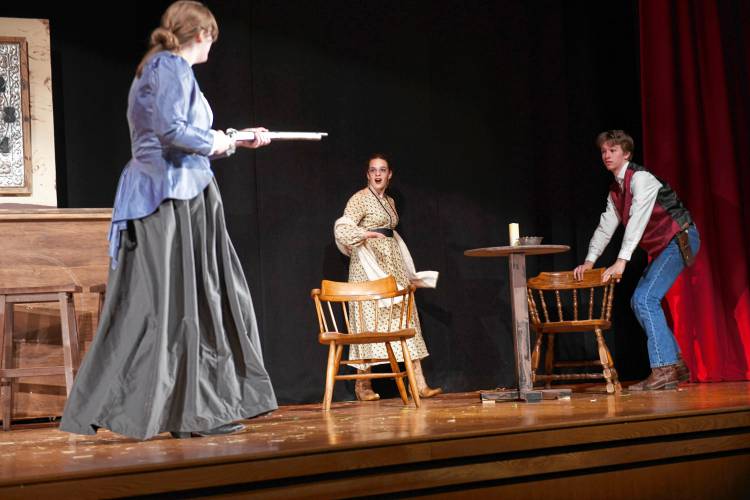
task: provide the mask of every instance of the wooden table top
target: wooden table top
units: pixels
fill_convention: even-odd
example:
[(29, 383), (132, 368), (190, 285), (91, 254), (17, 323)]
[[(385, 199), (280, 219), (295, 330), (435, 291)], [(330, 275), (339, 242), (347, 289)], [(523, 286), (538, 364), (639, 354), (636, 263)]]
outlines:
[(565, 252), (570, 250), (570, 246), (566, 245), (548, 245), (527, 245), (509, 246), (489, 247), (466, 250), (463, 255), (470, 257), (499, 257), (508, 256), (512, 254), (537, 255), (560, 253)]

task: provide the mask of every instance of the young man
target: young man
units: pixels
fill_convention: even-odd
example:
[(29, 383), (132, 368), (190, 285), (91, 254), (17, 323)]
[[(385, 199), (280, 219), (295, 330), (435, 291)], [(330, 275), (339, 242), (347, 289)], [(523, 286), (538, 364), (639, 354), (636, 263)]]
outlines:
[(616, 178), (610, 188), (606, 208), (590, 242), (586, 261), (574, 269), (576, 279), (582, 279), (584, 271), (593, 268), (594, 263), (603, 252), (620, 222), (626, 227), (617, 261), (604, 272), (602, 279), (606, 282), (611, 276), (622, 274), (637, 244), (649, 254), (650, 262), (640, 280), (631, 300), (631, 305), (640, 324), (646, 332), (650, 363), (652, 371), (648, 378), (628, 388), (634, 391), (668, 389), (675, 388), (679, 382), (689, 380), (690, 374), (681, 357), (679, 347), (667, 323), (661, 304), (662, 299), (684, 268), (692, 263), (700, 245), (699, 234), (690, 214), (669, 185), (651, 174), (646, 168), (631, 162), (634, 146), (633, 139), (622, 130), (611, 130), (598, 135), (596, 143), (600, 149), (604, 165)]

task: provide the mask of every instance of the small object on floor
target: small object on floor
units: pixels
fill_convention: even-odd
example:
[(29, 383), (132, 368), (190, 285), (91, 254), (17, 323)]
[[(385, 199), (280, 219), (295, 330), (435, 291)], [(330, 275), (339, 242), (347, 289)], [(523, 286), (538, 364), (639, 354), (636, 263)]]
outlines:
[(499, 400), (502, 401), (514, 401), (520, 398), (519, 390), (511, 389), (499, 388), (501, 389), (494, 390), (480, 391), (479, 394), (482, 401), (488, 400), (495, 401)]
[(245, 428), (244, 424), (238, 423), (231, 423), (229, 424), (225, 424), (206, 431), (188, 431), (184, 432), (180, 431), (174, 431), (170, 432), (171, 436), (176, 439), (184, 439), (194, 437), (204, 437), (221, 435), (232, 434), (244, 430)]
[(558, 400), (565, 399), (570, 400), (572, 392), (571, 388), (561, 388), (557, 389), (534, 389), (519, 392), (517, 389), (500, 389), (489, 391), (479, 391), (480, 397), (483, 400), (508, 401), (514, 401), (521, 400), (527, 403), (537, 403), (546, 400)]

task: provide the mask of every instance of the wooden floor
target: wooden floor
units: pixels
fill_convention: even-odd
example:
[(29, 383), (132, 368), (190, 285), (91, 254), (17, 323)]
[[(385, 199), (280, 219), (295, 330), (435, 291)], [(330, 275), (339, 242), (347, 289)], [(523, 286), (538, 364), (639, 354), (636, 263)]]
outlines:
[(320, 405), (285, 406), (274, 413), (248, 421), (246, 431), (230, 436), (176, 440), (164, 435), (145, 442), (130, 440), (103, 430), (94, 437), (65, 434), (53, 428), (18, 430), (0, 434), (0, 498), (93, 498), (149, 495), (165, 497), (195, 497), (330, 498), (372, 495), (463, 497), (586, 498), (700, 498), (705, 488), (710, 488), (713, 499), (739, 498), (750, 489), (750, 382), (685, 385), (677, 390), (612, 396), (591, 389), (574, 393), (570, 400), (551, 400), (538, 403), (481, 403), (477, 393), (448, 394), (423, 402), (423, 408), (404, 407), (398, 399), (367, 403), (337, 402), (331, 412), (322, 413)]

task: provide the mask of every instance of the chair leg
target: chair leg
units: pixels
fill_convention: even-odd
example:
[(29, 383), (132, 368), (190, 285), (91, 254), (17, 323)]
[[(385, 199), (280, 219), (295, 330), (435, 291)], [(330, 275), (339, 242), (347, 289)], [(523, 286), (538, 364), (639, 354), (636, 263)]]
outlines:
[(72, 389), (75, 375), (79, 366), (79, 351), (77, 322), (72, 294), (67, 292), (58, 293), (60, 311), (64, 361), (64, 368), (66, 384), (66, 392), (68, 396)]
[[(546, 374), (551, 376), (553, 374), (554, 366), (554, 349), (555, 335), (551, 334), (547, 334), (547, 347), (545, 355), (545, 370)], [(545, 385), (545, 389), (551, 389), (552, 381), (551, 379), (548, 379)]]
[(2, 350), (2, 358), (0, 361), (0, 368), (12, 368), (13, 350), (14, 305), (7, 302), (5, 296), (1, 296), (0, 299), (0, 308), (3, 310), (0, 313), (3, 317), (2, 325), (3, 329), (2, 343), (0, 347)]
[(334, 374), (338, 374), (340, 370), (340, 364), (342, 357), (344, 346), (345, 345), (337, 345), (336, 351), (335, 353), (334, 370)]
[[(389, 342), (385, 342), (385, 344), (392, 372), (397, 374), (400, 370), (392, 347)], [(401, 398), (404, 404), (408, 406), (408, 398), (402, 377), (395, 377), (394, 379), (398, 389)]]
[[(4, 369), (8, 369), (12, 367), (13, 352), (13, 322), (14, 324), (13, 304), (6, 301), (6, 297), (0, 295), (0, 333), (0, 349), (2, 349), (2, 355), (0, 358), (0, 368)], [(0, 405), (2, 409), (3, 431), (11, 430), (13, 401), (13, 378), (3, 378), (0, 382)]]
[(97, 322), (97, 326), (101, 321), (101, 317), (104, 305), (105, 299), (105, 292), (99, 292), (98, 295), (98, 301)]
[(326, 381), (324, 399), (323, 403), (325, 412), (326, 411), (330, 410), (332, 400), (334, 383), (336, 374), (335, 369), (336, 347), (335, 343), (331, 342), (329, 345), (329, 352), (326, 370)]
[(416, 407), (419, 408), (421, 404), (419, 393), (417, 387), (411, 359), (406, 341), (402, 338), (401, 341), (401, 345), (405, 368), (407, 373), (408, 380), (410, 391)]
[(13, 379), (9, 378), (7, 379), (3, 379), (0, 386), (0, 403), (2, 406), (3, 431), (7, 431), (11, 430), (13, 399), (12, 388), (13, 390)]
[(536, 380), (536, 374), (539, 366), (540, 360), (540, 354), (542, 342), (542, 333), (537, 333), (535, 344), (532, 353), (531, 357), (532, 379), (533, 384)]
[(597, 328), (595, 331), (598, 347), (599, 358), (603, 368), (603, 372), (606, 382), (606, 387), (607, 393), (617, 393), (621, 392), (621, 388), (613, 362), (612, 358), (603, 336), (602, 330)]
[(613, 363), (611, 366), (612, 381), (614, 386), (614, 393), (619, 395), (622, 391), (622, 387), (620, 382), (619, 381), (619, 376), (616, 369), (615, 368)]

